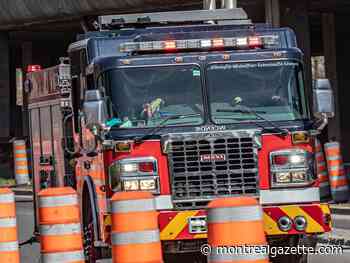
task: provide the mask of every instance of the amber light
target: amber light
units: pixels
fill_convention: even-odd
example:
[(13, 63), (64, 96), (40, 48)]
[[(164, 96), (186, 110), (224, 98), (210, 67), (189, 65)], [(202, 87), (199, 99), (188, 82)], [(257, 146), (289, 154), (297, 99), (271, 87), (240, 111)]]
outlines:
[(309, 132), (303, 131), (300, 131), (292, 133), (292, 140), (293, 144), (297, 144), (308, 143), (310, 142), (310, 137), (308, 133)]
[(131, 152), (131, 143), (129, 142), (120, 142), (116, 143), (115, 147), (115, 151), (118, 152)]
[(165, 49), (170, 50), (176, 49), (176, 42), (174, 41), (166, 41), (165, 44)]
[(213, 47), (224, 47), (224, 40), (222, 39), (213, 39), (212, 43)]

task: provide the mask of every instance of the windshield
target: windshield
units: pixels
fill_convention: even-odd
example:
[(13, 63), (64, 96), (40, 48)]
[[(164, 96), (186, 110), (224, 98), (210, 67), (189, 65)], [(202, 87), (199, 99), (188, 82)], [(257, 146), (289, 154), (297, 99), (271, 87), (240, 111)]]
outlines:
[(207, 69), (207, 82), (209, 93), (209, 100), (211, 117), (215, 124), (219, 124), (232, 123), (258, 119), (256, 115), (252, 114), (248, 114), (240, 111), (240, 107), (248, 107), (267, 119), (274, 121), (300, 120), (308, 117), (308, 113), (305, 101), (302, 70), (298, 63), (293, 61), (272, 61), (268, 62), (249, 62), (214, 64), (209, 65)]
[[(154, 127), (160, 125), (164, 119), (169, 119), (163, 126), (186, 125), (199, 125), (203, 123), (203, 103), (201, 83), (201, 75), (200, 68), (194, 65), (181, 66), (145, 67), (126, 68), (113, 70), (106, 73), (106, 80), (110, 90), (114, 113), (123, 123), (118, 128), (145, 128)], [(173, 115), (182, 115), (187, 118), (168, 118)]]

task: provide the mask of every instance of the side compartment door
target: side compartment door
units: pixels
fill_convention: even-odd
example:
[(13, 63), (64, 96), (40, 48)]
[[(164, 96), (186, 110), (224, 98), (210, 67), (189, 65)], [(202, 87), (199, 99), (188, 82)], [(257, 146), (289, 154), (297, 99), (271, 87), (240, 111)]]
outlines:
[(42, 154), (40, 157), (39, 166), (40, 164), (40, 171), (42, 175), (41, 182), (41, 188), (54, 187), (59, 185), (57, 177), (56, 164), (56, 157), (54, 149), (53, 130), (52, 107), (49, 105), (40, 107), (40, 129), (42, 149)]
[(60, 105), (56, 104), (58, 105), (52, 105), (51, 107), (52, 129), (52, 143), (55, 162), (55, 168), (56, 182), (57, 186), (64, 186), (65, 184), (66, 173), (65, 168), (66, 163), (65, 161), (64, 150), (62, 146), (63, 138), (63, 118), (61, 109)]
[[(31, 165), (33, 180), (33, 184), (35, 200), (35, 207), (38, 207), (37, 201), (38, 201), (37, 195), (41, 188), (41, 180), (40, 167), (39, 163), (41, 154), (42, 153), (41, 146), (40, 123), (40, 115), (39, 108), (30, 108), (29, 111), (29, 126), (31, 149), (31, 153), (32, 165)], [(38, 226), (39, 221), (37, 223), (38, 215), (38, 209), (35, 209), (35, 218), (36, 222), (35, 226)]]

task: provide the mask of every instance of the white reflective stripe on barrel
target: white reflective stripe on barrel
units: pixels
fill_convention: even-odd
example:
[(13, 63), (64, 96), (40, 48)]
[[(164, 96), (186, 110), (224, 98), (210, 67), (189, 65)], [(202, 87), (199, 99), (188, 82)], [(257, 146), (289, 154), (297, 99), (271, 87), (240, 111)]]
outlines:
[(139, 212), (141, 212), (151, 211), (155, 210), (155, 203), (154, 199), (139, 199), (137, 200), (129, 200), (117, 201), (113, 201), (112, 206), (112, 212), (115, 213)]
[(20, 157), (22, 158), (15, 158), (16, 163), (18, 160), (18, 162), (21, 161), (27, 161), (27, 158), (26, 158)]
[(59, 235), (76, 234), (80, 234), (81, 232), (81, 228), (80, 223), (75, 223), (77, 224), (65, 224), (45, 225), (41, 225), (40, 228), (40, 234), (43, 235)]
[(15, 150), (15, 154), (26, 154), (27, 153), (26, 150)]
[(26, 166), (17, 166), (16, 164), (16, 170), (28, 170), (28, 167)]
[[(29, 174), (27, 173), (23, 173), (19, 174), (16, 174), (16, 178), (19, 179), (26, 179), (27, 178)], [(24, 182), (23, 184), (25, 184)]]
[(41, 197), (39, 199), (39, 206), (40, 208), (51, 207), (66, 206), (77, 205), (78, 203), (77, 195), (72, 195), (59, 196)]
[(42, 254), (41, 258), (43, 263), (64, 263), (80, 261), (84, 261), (85, 259), (84, 252), (82, 251), (74, 251), (70, 252), (62, 252), (46, 254)]
[(324, 148), (336, 148), (340, 147), (340, 144), (337, 142), (333, 142), (329, 143), (326, 143), (324, 146)]
[(16, 218), (1, 218), (0, 221), (0, 228), (16, 227)]
[(344, 169), (343, 165), (331, 165), (328, 169), (331, 171), (344, 170)]
[(208, 217), (208, 222), (211, 223), (221, 223), (237, 221), (255, 221), (262, 220), (262, 211), (260, 207), (258, 206), (243, 206), (239, 207), (233, 207), (213, 208), (209, 208)]
[(349, 189), (347, 185), (345, 186), (338, 187), (334, 188), (331, 188), (331, 191), (334, 192), (346, 191), (346, 193)]
[(265, 253), (254, 253), (254, 251), (249, 251), (249, 253), (242, 254), (238, 253), (217, 253), (217, 252), (216, 248), (213, 248), (212, 252), (209, 257), (209, 262), (232, 262), (251, 261), (264, 260), (268, 260), (269, 256)]
[(15, 198), (13, 193), (9, 193), (7, 194), (0, 194), (0, 203), (11, 203), (15, 202)]
[(329, 161), (335, 161), (342, 160), (341, 156), (337, 155), (339, 156), (328, 156), (327, 159)]
[(112, 233), (112, 245), (118, 245), (137, 244), (152, 243), (156, 242), (160, 242), (159, 230), (147, 230), (145, 231), (141, 231), (117, 233)]
[(29, 174), (26, 172), (27, 173), (16, 174), (16, 178), (18, 179), (19, 178), (24, 179), (22, 178), (27, 178)]
[(18, 242), (16, 241), (12, 241), (14, 242), (6, 242), (0, 243), (0, 252), (13, 251), (17, 251), (19, 248)]
[(335, 181), (346, 179), (347, 179), (347, 176), (343, 175), (339, 176), (333, 177), (335, 176), (330, 177), (330, 181), (334, 182)]
[(14, 143), (14, 145), (20, 145), (18, 146), (22, 145), (25, 145), (25, 141), (23, 140), (16, 140), (12, 143)]

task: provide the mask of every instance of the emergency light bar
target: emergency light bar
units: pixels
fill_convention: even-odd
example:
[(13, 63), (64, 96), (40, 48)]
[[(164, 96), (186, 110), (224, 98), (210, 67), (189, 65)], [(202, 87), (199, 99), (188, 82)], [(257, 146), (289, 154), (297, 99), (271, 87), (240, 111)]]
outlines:
[(164, 51), (191, 50), (192, 49), (209, 49), (232, 48), (242, 49), (253, 48), (271, 48), (275, 47), (279, 45), (279, 35), (269, 35), (267, 36), (256, 36), (242, 37), (224, 38), (202, 39), (169, 40), (165, 41), (156, 41), (136, 42), (132, 42), (122, 43), (120, 46), (120, 52), (141, 52)]
[(27, 68), (27, 73), (38, 72), (36, 71), (41, 71), (42, 69), (41, 65), (28, 65)]

